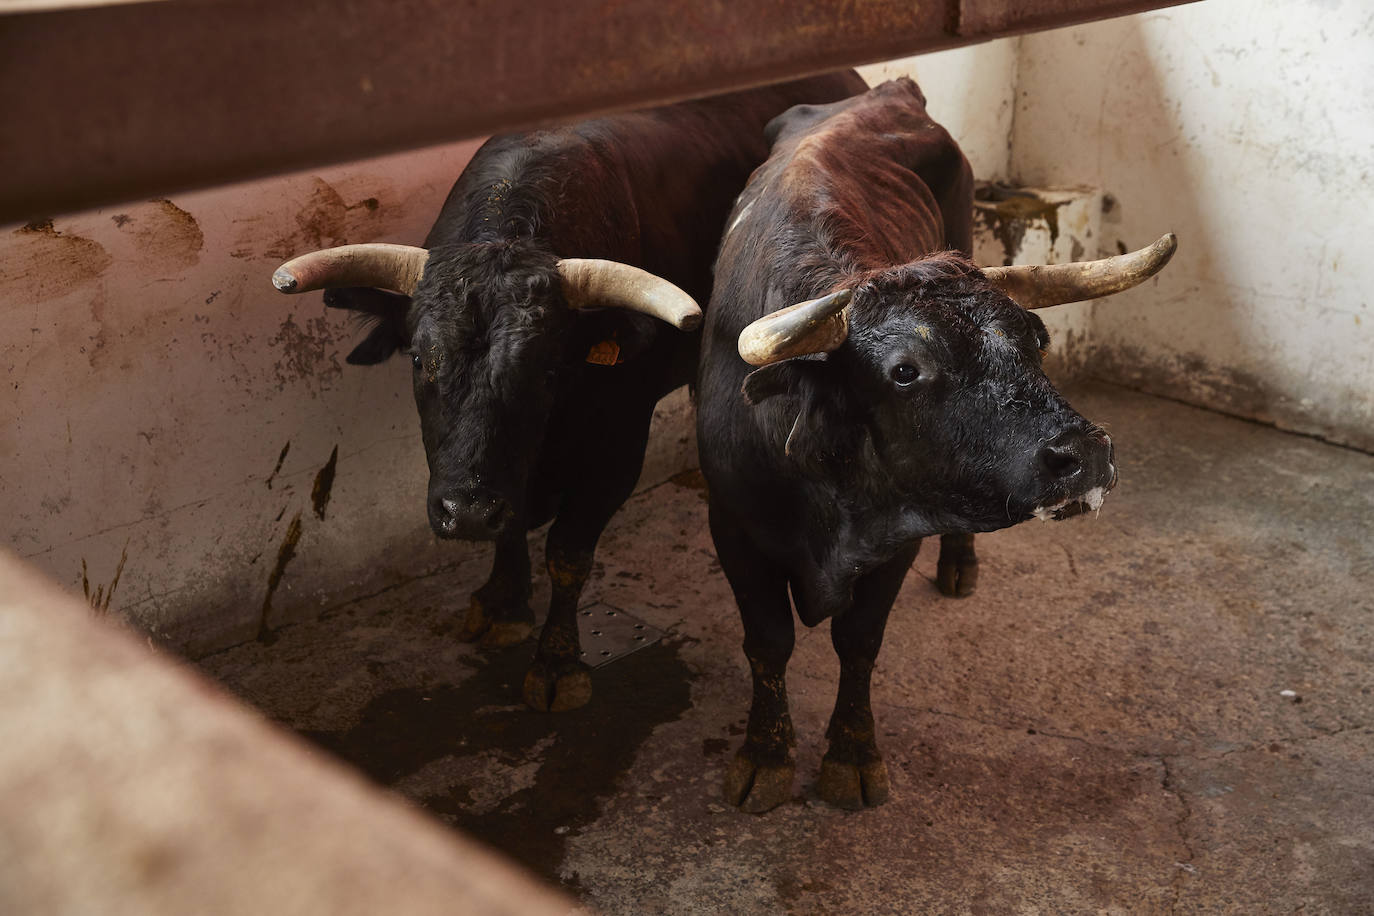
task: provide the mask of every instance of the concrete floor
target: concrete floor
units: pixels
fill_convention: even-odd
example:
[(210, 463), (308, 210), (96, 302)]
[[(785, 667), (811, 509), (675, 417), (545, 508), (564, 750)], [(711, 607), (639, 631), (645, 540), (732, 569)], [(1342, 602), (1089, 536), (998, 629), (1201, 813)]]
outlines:
[(932, 586), (936, 548), (928, 543), (897, 602), (874, 680), (875, 715), (892, 782), (891, 802), (857, 814), (828, 808), (813, 791), (838, 670), (824, 629), (801, 632), (789, 679), (800, 761), (793, 801), (764, 816), (743, 815), (721, 803), (721, 775), (741, 737), (750, 687), (734, 605), (711, 549), (700, 477), (690, 473), (633, 498), (607, 531), (584, 603), (604, 602), (669, 632), (666, 640), (596, 670), (593, 702), (572, 714), (538, 715), (520, 705), (519, 688), (530, 645), (487, 654), (452, 638), (456, 612), (485, 574), (485, 549), (457, 548), (452, 569), (331, 610), (321, 621), (282, 628), (274, 645), (246, 645), (202, 660), (201, 667), (272, 717), (607, 913), (1374, 913), (1374, 457), (1112, 387), (1086, 386), (1070, 393), (1077, 408), (1112, 428), (1123, 479), (1098, 516), (980, 536), (980, 590), (969, 600), (942, 599)]

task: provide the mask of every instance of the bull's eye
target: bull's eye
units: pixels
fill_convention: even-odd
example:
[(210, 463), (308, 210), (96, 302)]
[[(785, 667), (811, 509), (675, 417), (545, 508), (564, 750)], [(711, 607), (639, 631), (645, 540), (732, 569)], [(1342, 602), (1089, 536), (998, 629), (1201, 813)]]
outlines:
[(903, 363), (896, 366), (891, 369), (890, 374), (891, 379), (897, 384), (901, 386), (906, 386), (911, 384), (917, 380), (920, 376), (919, 370), (912, 365)]
[(421, 355), (418, 353), (411, 353), (412, 366), (418, 371), (423, 367), (423, 361)]

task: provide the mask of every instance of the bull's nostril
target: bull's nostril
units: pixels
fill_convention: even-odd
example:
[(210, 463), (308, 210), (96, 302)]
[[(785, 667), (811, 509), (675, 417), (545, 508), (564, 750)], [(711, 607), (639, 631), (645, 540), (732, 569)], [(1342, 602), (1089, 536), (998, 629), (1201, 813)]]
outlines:
[(1042, 449), (1039, 456), (1041, 464), (1054, 478), (1059, 479), (1071, 476), (1079, 470), (1081, 464), (1080, 459), (1075, 450), (1061, 445), (1051, 445)]
[(459, 504), (454, 499), (445, 498), (440, 500), (440, 504), (449, 521), (455, 520), (460, 510)]

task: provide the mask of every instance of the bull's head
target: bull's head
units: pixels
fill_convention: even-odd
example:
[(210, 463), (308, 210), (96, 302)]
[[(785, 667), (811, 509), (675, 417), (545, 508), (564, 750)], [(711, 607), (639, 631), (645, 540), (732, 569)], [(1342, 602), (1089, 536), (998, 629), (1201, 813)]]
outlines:
[[(801, 404), (785, 448), (803, 460), (827, 461), (827, 455), (868, 454), (858, 484), (870, 483), (928, 514), (928, 530), (992, 530), (1035, 516), (1057, 519), (1098, 507), (1116, 481), (1111, 439), (1072, 410), (1041, 371), (1041, 357), (1049, 342), (1046, 327), (1031, 309), (1104, 296), (1141, 283), (1168, 263), (1177, 242), (1170, 234), (1146, 249), (1101, 261), (1042, 267), (979, 268), (949, 253), (850, 278), (831, 294), (774, 312), (746, 327), (739, 337), (739, 354), (758, 369), (746, 379), (744, 394), (753, 404), (787, 392)], [(836, 443), (835, 435), (856, 437), (854, 442)]]
[(435, 533), (445, 538), (491, 539), (511, 525), (524, 523), (531, 508), (525, 505), (528, 484), (564, 371), (582, 362), (590, 344), (611, 335), (604, 316), (614, 315), (615, 327), (632, 331), (635, 319), (620, 312), (590, 312), (579, 320), (580, 309), (626, 309), (658, 318), (684, 330), (700, 324), (701, 310), (688, 295), (669, 282), (633, 266), (599, 259), (558, 259), (532, 244), (516, 242), (423, 248), (380, 244), (353, 245), (313, 252), (283, 264), (273, 275), (274, 286), (288, 294), (327, 288), (326, 305), (363, 312), (378, 324), (348, 358), (352, 364), (377, 364), (399, 350), (409, 356), (413, 367), (413, 385), (430, 472), (428, 518)]

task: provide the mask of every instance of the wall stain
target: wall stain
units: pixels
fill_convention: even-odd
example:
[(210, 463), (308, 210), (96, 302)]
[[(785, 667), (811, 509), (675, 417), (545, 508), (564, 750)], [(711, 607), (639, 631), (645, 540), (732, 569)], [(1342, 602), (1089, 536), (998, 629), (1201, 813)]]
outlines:
[(292, 443), (288, 440), (282, 448), (274, 468), (270, 475), (266, 480), (267, 489), (271, 490), (273, 487), (273, 481), (282, 468), (284, 461), (288, 454)]
[(91, 239), (63, 233), (55, 229), (52, 220), (28, 224), (12, 232), (6, 250), (5, 269), (0, 276), (0, 299), (9, 305), (33, 304), (60, 298), (96, 281), (113, 264), (113, 258), (103, 246)]
[(116, 225), (123, 230), (125, 226), (140, 254), (140, 261), (152, 276), (167, 276), (177, 270), (188, 268), (198, 263), (204, 244), (203, 233), (193, 215), (165, 199), (155, 199), (141, 206), (131, 215), (123, 215), (123, 222), (116, 220)]
[(272, 607), (272, 598), (282, 579), (287, 566), (295, 556), (296, 548), (302, 532), (301, 516), (302, 512), (298, 511), (289, 524), (287, 531), (278, 551), (277, 561), (269, 576), (267, 592), (262, 606), (257, 637), (257, 642), (270, 646), (277, 638), (269, 626), (269, 617)]
[(108, 303), (104, 284), (100, 284), (91, 299), (90, 308), (91, 319), (96, 325), (96, 332), (89, 336), (87, 345), (79, 347), (79, 352), (85, 355), (92, 370), (100, 368), (108, 354), (107, 349), (110, 342), (110, 331), (105, 320), (105, 314)]
[(266, 258), (283, 261), (309, 251), (350, 243), (372, 241), (386, 232), (387, 226), (378, 196), (369, 196), (352, 204), (348, 203), (337, 189), (319, 177), (313, 177), (311, 192), (303, 205), (294, 215), (294, 227), (282, 232), (280, 227), (284, 221), (278, 213), (242, 221), (243, 226), (229, 252), (232, 257), (242, 259)]
[(1044, 200), (1032, 192), (997, 184), (987, 184), (977, 187), (974, 215), (975, 224), (999, 240), (1004, 250), (1003, 266), (1010, 266), (1020, 252), (1026, 231), (1034, 221), (1041, 220), (1048, 226), (1051, 246), (1056, 242), (1060, 232), (1058, 211), (1067, 201), (1057, 203)]
[(113, 576), (107, 588), (99, 584), (92, 593), (85, 557), (81, 558), (82, 582), (83, 593), (95, 616), (104, 616), (108, 614), (112, 600), (126, 564), (127, 556), (128, 540), (126, 540)]
[(312, 488), (311, 497), (313, 509), (318, 518), (322, 521), (326, 518), (326, 510), (330, 500), (335, 474), (339, 447), (335, 445), (327, 462), (316, 475)]
[[(1225, 414), (1232, 415), (1360, 451), (1374, 453), (1374, 433), (1361, 423), (1343, 423), (1325, 420), (1303, 405), (1299, 395), (1284, 390), (1270, 379), (1236, 368), (1218, 365), (1199, 353), (1160, 354), (1132, 344), (1103, 342), (1092, 348), (1087, 367), (1092, 377)], [(1359, 404), (1374, 404), (1374, 396), (1349, 390), (1341, 399), (1359, 414)]]
[(288, 385), (297, 380), (313, 380), (322, 388), (329, 379), (342, 375), (342, 368), (332, 350), (332, 333), (327, 319), (322, 315), (306, 320), (304, 327), (297, 323), (294, 316), (288, 315), (281, 325), (277, 334), (269, 340), (269, 345), (281, 348), (282, 358), (275, 363), (274, 368), (279, 391), (284, 391)]

